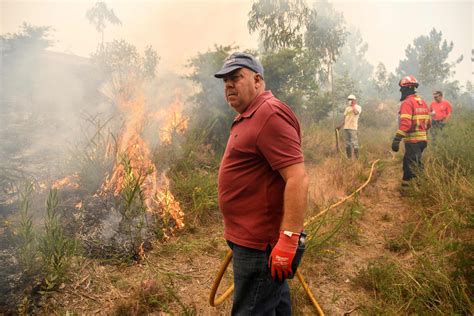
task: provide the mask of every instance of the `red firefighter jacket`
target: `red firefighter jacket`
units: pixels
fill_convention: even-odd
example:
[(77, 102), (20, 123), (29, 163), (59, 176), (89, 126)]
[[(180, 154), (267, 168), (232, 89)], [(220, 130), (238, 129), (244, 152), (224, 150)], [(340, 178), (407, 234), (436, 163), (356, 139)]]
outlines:
[(428, 107), (425, 102), (418, 95), (410, 95), (401, 103), (399, 115), (399, 127), (397, 134), (403, 137), (405, 142), (412, 143), (427, 141), (427, 131), (431, 126), (431, 119)]

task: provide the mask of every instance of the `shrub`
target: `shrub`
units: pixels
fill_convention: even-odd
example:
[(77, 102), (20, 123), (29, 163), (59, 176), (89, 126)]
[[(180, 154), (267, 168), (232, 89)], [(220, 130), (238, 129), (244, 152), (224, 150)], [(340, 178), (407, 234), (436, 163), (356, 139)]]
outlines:
[(20, 192), (20, 211), (19, 234), (18, 236), (19, 240), (18, 244), (17, 253), (20, 265), (27, 271), (29, 271), (35, 266), (36, 256), (36, 237), (35, 233), (33, 229), (33, 224), (32, 217), (29, 213), (29, 199), (31, 195), (33, 187), (32, 182), (25, 185), (24, 190)]
[(124, 239), (120, 241), (121, 245), (130, 256), (131, 257), (137, 257), (140, 250), (140, 246), (144, 240), (144, 230), (146, 223), (146, 208), (143, 193), (141, 187), (147, 175), (140, 173), (136, 175), (131, 165), (130, 159), (124, 156), (120, 158), (124, 169), (123, 180), (123, 187), (120, 196), (120, 201), (117, 208), (121, 215), (121, 219), (118, 230), (119, 234), (123, 235)]
[(436, 139), (430, 143), (432, 151), (432, 155), (438, 159), (441, 164), (445, 166), (448, 170), (453, 169), (457, 166), (462, 166), (463, 175), (471, 175), (471, 180), (474, 173), (474, 143), (472, 140), (472, 136), (474, 132), (474, 111), (469, 111), (465, 110), (454, 114), (452, 118), (447, 123), (445, 128), (437, 134)]
[(57, 212), (58, 199), (57, 198), (57, 190), (51, 189), (46, 204), (46, 208), (47, 214), (44, 225), (45, 229), (45, 235), (41, 237), (39, 247), (39, 252), (42, 260), (45, 286), (44, 290), (52, 290), (63, 281), (70, 265), (70, 261), (76, 250), (76, 242), (72, 239), (66, 236), (65, 232), (61, 225), (59, 214)]
[(71, 159), (70, 164), (72, 169), (78, 173), (79, 177), (80, 187), (90, 193), (97, 191), (104, 180), (105, 173), (112, 168), (113, 163), (113, 159), (116, 155), (116, 140), (107, 128), (110, 124), (111, 118), (103, 122), (97, 117), (90, 116), (85, 119), (89, 125), (84, 128), (84, 135), (85, 143), (77, 144), (70, 150), (71, 154)]

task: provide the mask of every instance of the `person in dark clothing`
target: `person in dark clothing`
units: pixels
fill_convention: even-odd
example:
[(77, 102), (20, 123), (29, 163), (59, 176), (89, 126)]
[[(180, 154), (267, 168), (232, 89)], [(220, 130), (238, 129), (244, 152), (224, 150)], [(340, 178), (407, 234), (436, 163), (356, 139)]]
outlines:
[(392, 150), (398, 152), (401, 140), (403, 139), (405, 144), (405, 152), (403, 160), (403, 171), (402, 186), (407, 186), (409, 181), (416, 176), (416, 170), (423, 169), (422, 158), (422, 154), (427, 146), (427, 132), (431, 125), (431, 120), (429, 110), (424, 100), (416, 94), (416, 89), (419, 85), (414, 76), (406, 76), (399, 81), (401, 96), (401, 104), (399, 114), (399, 128), (392, 142)]

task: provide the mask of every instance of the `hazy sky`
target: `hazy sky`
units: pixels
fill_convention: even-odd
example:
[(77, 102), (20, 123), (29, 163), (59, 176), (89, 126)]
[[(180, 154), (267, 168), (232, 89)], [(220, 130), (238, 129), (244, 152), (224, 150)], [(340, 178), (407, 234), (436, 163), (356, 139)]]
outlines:
[[(248, 13), (251, 7), (252, 0), (156, 0), (152, 1), (108, 0), (107, 3), (122, 21), (122, 26), (108, 26), (105, 32), (106, 40), (123, 39), (137, 46), (141, 52), (146, 45), (153, 45), (161, 59), (160, 66), (181, 72), (185, 70), (184, 66), (187, 60), (199, 52), (205, 52), (216, 44), (223, 45), (236, 44), (243, 48), (256, 48), (258, 36), (254, 34), (250, 35), (247, 28)], [(443, 38), (454, 42), (454, 49), (450, 56), (452, 60), (463, 54), (465, 59), (456, 69), (456, 77), (464, 84), (466, 80), (472, 80), (471, 50), (474, 42), (473, 22), (474, 16), (473, 1), (403, 1), (333, 1), (336, 9), (343, 13), (348, 23), (360, 29), (363, 38), (369, 45), (367, 59), (375, 66), (382, 61), (390, 71), (394, 70), (400, 59), (404, 58), (407, 45), (413, 42), (414, 37), (428, 34), (433, 27), (443, 32)], [(35, 0), (31, 1), (11, 0), (0, 0), (1, 20), (1, 33), (17, 32), (20, 25), (24, 21), (34, 25), (49, 25), (54, 28), (53, 37), (56, 41), (54, 50), (87, 56), (94, 51), (100, 38), (93, 26), (89, 24), (85, 16), (86, 11), (94, 4), (95, 0), (57, 1)]]

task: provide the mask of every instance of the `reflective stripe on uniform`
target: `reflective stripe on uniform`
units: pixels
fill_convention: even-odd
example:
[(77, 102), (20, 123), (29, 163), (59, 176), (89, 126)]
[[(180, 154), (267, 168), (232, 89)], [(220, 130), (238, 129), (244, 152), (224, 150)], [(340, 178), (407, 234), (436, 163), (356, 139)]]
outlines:
[(427, 133), (425, 132), (414, 132), (412, 133), (408, 133), (408, 134), (405, 138), (406, 142), (407, 141), (419, 140), (417, 141), (425, 140), (426, 142), (427, 138)]
[(417, 115), (413, 115), (413, 119), (423, 119), (428, 120), (430, 119), (430, 115), (424, 114), (421, 114)]
[(404, 137), (407, 136), (407, 133), (401, 130), (399, 130), (395, 133), (398, 134)]

